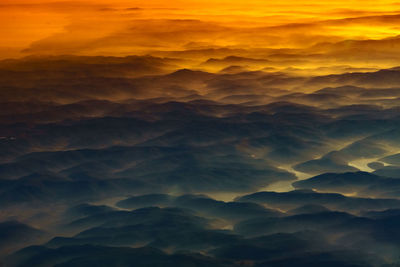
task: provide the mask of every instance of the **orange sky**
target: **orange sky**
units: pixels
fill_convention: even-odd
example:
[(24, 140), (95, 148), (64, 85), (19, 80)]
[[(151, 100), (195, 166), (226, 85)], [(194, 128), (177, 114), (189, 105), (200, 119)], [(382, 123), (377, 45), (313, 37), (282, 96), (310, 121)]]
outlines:
[[(121, 0), (117, 1), (87, 0), (78, 1), (2, 0), (0, 6), (0, 58), (7, 58), (41, 54), (113, 55), (146, 54), (158, 54), (162, 51), (213, 48), (229, 48), (254, 50), (271, 48), (275, 49), (284, 48), (308, 49), (316, 45), (321, 50), (321, 44), (342, 42), (346, 40), (370, 41), (400, 36), (400, 4), (393, 1), (342, 1), (267, 1), (255, 0), (237, 1), (219, 0), (215, 1), (193, 0), (155, 1)], [(344, 53), (342, 44), (339, 49), (323, 47), (323, 53)], [(374, 44), (376, 53), (380, 53), (380, 45)], [(384, 58), (385, 54), (376, 56)]]

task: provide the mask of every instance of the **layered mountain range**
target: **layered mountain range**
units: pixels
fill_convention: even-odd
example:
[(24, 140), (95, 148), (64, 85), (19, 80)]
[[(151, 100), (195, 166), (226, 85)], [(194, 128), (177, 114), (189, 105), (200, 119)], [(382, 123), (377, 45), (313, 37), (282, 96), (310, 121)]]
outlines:
[(180, 69), (181, 61), (175, 58), (150, 56), (108, 57), (70, 56), (44, 56), (0, 61), (1, 112), (0, 117), (0, 253), (3, 266), (350, 266), (397, 266), (400, 248), (400, 120), (400, 68), (369, 70), (342, 69), (339, 74), (317, 75), (294, 70), (247, 70), (244, 65), (267, 64), (268, 60), (235, 56), (206, 60), (201, 64), (217, 66), (222, 70), (215, 72), (197, 69)]

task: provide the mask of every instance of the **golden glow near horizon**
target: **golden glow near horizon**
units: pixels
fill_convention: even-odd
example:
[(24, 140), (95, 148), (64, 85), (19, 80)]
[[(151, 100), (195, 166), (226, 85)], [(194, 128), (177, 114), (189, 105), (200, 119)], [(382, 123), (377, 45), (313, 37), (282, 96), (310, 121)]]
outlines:
[[(87, 55), (107, 55), (120, 56), (136, 54), (141, 55), (145, 54), (166, 56), (165, 51), (176, 51), (223, 48), (246, 50), (238, 55), (256, 58), (275, 58), (275, 63), (271, 63), (271, 67), (288, 66), (303, 68), (321, 67), (323, 61), (325, 65), (348, 65), (354, 67), (386, 67), (394, 65), (397, 58), (391, 58), (387, 53), (397, 51), (399, 40), (395, 39), (400, 33), (400, 4), (393, 1), (284, 1), (280, 2), (255, 0), (245, 1), (233, 1), (221, 0), (213, 1), (187, 0), (165, 1), (97, 1), (93, 0), (71, 1), (43, 1), (3, 0), (0, 6), (0, 58), (21, 57), (31, 55), (59, 55), (64, 54)], [(273, 49), (279, 52), (267, 54), (266, 49)], [(357, 50), (358, 57), (352, 55), (352, 50)], [(373, 59), (370, 50), (370, 46), (374, 46)], [(359, 51), (365, 52), (365, 61)], [(289, 52), (281, 49), (291, 49)], [(318, 57), (322, 53), (326, 56)]]

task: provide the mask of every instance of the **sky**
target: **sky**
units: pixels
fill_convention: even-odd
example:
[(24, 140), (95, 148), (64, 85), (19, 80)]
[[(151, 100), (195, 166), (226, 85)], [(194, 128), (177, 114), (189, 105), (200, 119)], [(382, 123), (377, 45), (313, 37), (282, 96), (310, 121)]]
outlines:
[[(310, 56), (320, 54), (338, 55), (336, 64), (371, 65), (386, 67), (394, 65), (388, 52), (388, 48), (397, 49), (400, 30), (400, 3), (393, 1), (282, 1), (201, 1), (193, 0), (167, 1), (97, 1), (93, 0), (71, 1), (37, 1), (3, 0), (0, 6), (0, 59), (13, 58), (34, 55), (107, 55), (115, 56), (138, 55), (160, 55), (161, 52), (224, 48), (246, 50), (246, 56), (261, 58), (260, 49), (292, 49), (291, 53)], [(364, 51), (371, 58), (371, 41), (373, 48), (373, 63), (366, 60), (359, 62), (359, 58), (348, 58), (354, 49)], [(347, 63), (339, 57), (347, 57)], [(310, 65), (321, 65), (314, 62)], [(326, 61), (331, 61), (328, 55)]]
[(344, 266), (379, 267), (400, 266), (400, 63), (400, 0), (107, 0), (0, 0), (0, 266), (164, 266), (205, 266), (209, 267), (268, 266)]

